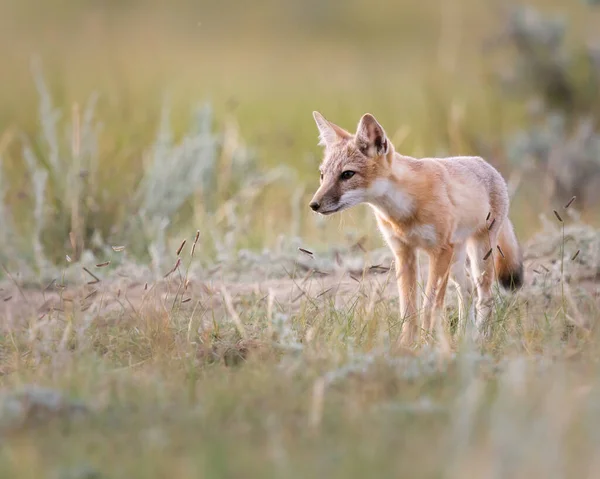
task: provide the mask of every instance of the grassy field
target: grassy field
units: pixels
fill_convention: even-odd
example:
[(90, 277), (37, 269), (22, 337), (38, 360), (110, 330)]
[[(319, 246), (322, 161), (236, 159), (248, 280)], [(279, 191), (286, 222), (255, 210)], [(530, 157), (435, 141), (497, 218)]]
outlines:
[[(508, 176), (511, 170), (502, 141), (528, 124), (523, 98), (504, 95), (495, 74), (506, 69), (511, 46), (490, 53), (484, 46), (505, 31), (509, 10), (500, 3), (464, 0), (448, 6), (444, 1), (364, 4), (355, 0), (342, 9), (334, 2), (313, 2), (301, 9), (296, 2), (259, 2), (249, 11), (230, 1), (219, 7), (199, 2), (138, 2), (83, 5), (66, 1), (41, 6), (33, 2), (4, 1), (0, 7), (0, 54), (3, 59), (3, 87), (0, 93), (0, 146), (7, 183), (5, 200), (19, 216), (18, 230), (31, 235), (35, 229), (33, 183), (24, 161), (23, 139), (30, 141), (38, 167), (47, 168), (50, 144), (56, 143), (63, 163), (52, 172), (49, 179), (75, 175), (71, 136), (74, 107), (82, 114), (96, 94), (89, 135), (81, 138), (82, 168), (87, 150), (97, 166), (80, 189), (90, 231), (84, 236), (88, 245), (94, 228), (107, 241), (121, 242), (131, 234), (124, 225), (140, 205), (130, 204), (131, 196), (146, 172), (144, 167), (156, 141), (165, 102), (170, 105), (169, 118), (175, 141), (190, 131), (190, 117), (196, 105), (209, 101), (214, 112), (213, 127), (216, 135), (237, 136), (236, 145), (219, 160), (217, 203), (229, 198), (239, 188), (229, 183), (230, 157), (239, 148), (253, 152), (261, 169), (287, 167), (283, 180), (258, 197), (250, 227), (237, 241), (239, 247), (273, 246), (278, 234), (296, 234), (324, 245), (339, 238), (339, 222), (336, 218), (320, 228), (303, 205), (318, 182), (316, 171), (320, 156), (311, 112), (315, 109), (348, 128), (355, 126), (361, 114), (368, 110), (378, 116), (401, 151), (408, 155), (483, 154)], [(55, 231), (45, 231), (48, 254), (56, 260), (68, 246), (67, 235), (73, 228), (72, 194), (63, 187), (47, 185), (54, 197), (53, 211), (44, 210)], [(565, 11), (560, 2), (538, 2), (547, 12), (566, 15), (568, 41), (576, 45), (593, 40), (599, 10), (576, 2)], [(512, 218), (526, 238), (539, 229), (539, 211), (550, 208), (532, 188), (518, 188)], [(186, 226), (207, 209), (198, 186), (178, 212)], [(365, 231), (375, 227), (363, 207), (344, 216), (344, 228)], [(47, 93), (40, 96), (40, 78), (46, 83)]]
[[(577, 199), (567, 211), (563, 198), (550, 194), (541, 171), (512, 162), (508, 145), (512, 136), (538, 123), (530, 111), (537, 95), (508, 95), (500, 79), (514, 67), (514, 45), (491, 51), (487, 45), (506, 30), (508, 10), (502, 2), (460, 1), (258, 1), (250, 8), (240, 2), (145, 1), (101, 2), (6, 0), (0, 3), (0, 198), (0, 478), (491, 477), (597, 477), (600, 472), (599, 337), (600, 232), (597, 206)], [(308, 211), (307, 202), (318, 183), (319, 151), (313, 109), (351, 130), (366, 110), (378, 116), (400, 152), (410, 155), (483, 154), (505, 175), (513, 192), (511, 216), (525, 250), (526, 286), (516, 295), (495, 291), (493, 337), (484, 345), (471, 343), (469, 333), (455, 336), (450, 354), (432, 343), (408, 351), (391, 351), (400, 330), (393, 264), (366, 206), (323, 221)], [(528, 1), (544, 13), (561, 15), (568, 26), (565, 45), (575, 50), (596, 39), (600, 10), (582, 2)], [(448, 329), (455, 328), (456, 299), (452, 290), (447, 301)]]
[[(547, 477), (597, 477), (598, 413), (598, 285), (600, 246), (598, 230), (569, 221), (564, 231), (553, 223), (526, 247), (527, 286), (517, 295), (495, 294), (494, 335), (483, 348), (470, 342), (469, 335), (456, 335), (450, 354), (432, 344), (410, 351), (390, 353), (400, 331), (390, 254), (385, 249), (363, 253), (356, 247), (311, 257), (296, 251), (244, 256), (207, 271), (191, 259), (191, 240), (181, 252), (182, 268), (155, 282), (147, 268), (123, 263), (114, 273), (89, 265), (91, 275), (74, 266), (60, 279), (41, 286), (4, 283), (4, 319), (0, 344), (2, 380), (0, 427), (4, 442), (0, 457), (2, 477), (365, 477)], [(455, 319), (455, 293), (451, 290), (448, 305), (449, 329)]]

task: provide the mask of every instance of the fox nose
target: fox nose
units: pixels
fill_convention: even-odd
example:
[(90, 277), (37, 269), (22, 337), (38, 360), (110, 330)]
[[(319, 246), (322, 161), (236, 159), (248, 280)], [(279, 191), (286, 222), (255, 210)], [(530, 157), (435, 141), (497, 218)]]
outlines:
[(313, 201), (309, 204), (310, 208), (314, 211), (317, 211), (319, 209), (320, 205), (318, 202), (314, 201)]

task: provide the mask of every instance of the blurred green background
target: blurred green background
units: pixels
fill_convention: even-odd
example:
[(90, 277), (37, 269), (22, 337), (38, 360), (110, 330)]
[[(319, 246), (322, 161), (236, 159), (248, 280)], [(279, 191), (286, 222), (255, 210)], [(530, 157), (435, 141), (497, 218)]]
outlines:
[[(501, 1), (449, 0), (352, 0), (168, 1), (3, 0), (0, 4), (0, 153), (2, 160), (5, 225), (10, 225), (12, 253), (5, 247), (3, 255), (24, 258), (31, 263), (60, 262), (66, 254), (78, 256), (83, 250), (102, 251), (103, 244), (136, 243), (140, 258), (146, 257), (158, 231), (166, 231), (163, 247), (200, 227), (207, 255), (218, 253), (219, 245), (228, 244), (230, 248), (274, 246), (279, 235), (296, 235), (313, 247), (344, 241), (343, 233), (368, 234), (371, 247), (381, 243), (366, 206), (322, 222), (309, 212), (305, 204), (318, 183), (317, 166), (321, 156), (311, 112), (315, 110), (350, 130), (366, 110), (378, 116), (401, 153), (415, 156), (477, 154), (490, 160), (516, 188), (511, 215), (521, 237), (526, 238), (540, 227), (539, 216), (575, 192), (574, 179), (558, 193), (548, 186), (557, 172), (541, 169), (549, 154), (525, 169), (526, 155), (515, 154), (509, 140), (543, 123), (555, 109), (564, 120), (564, 143), (569, 145), (580, 118), (591, 118), (593, 133), (599, 109), (592, 47), (600, 20), (600, 9), (584, 2), (540, 0), (525, 2), (533, 10), (524, 13)], [(162, 113), (168, 112), (174, 146), (186, 136), (193, 137), (191, 113), (195, 105), (208, 103), (215, 115), (209, 117), (214, 143), (210, 181), (195, 188), (171, 186), (171, 196), (182, 190), (183, 199), (162, 213), (167, 221), (133, 227), (132, 218), (145, 216), (143, 186), (146, 176), (162, 176), (148, 166), (156, 156)], [(551, 68), (556, 63), (567, 72), (566, 87), (547, 85), (560, 74)], [(557, 50), (551, 41), (553, 16), (563, 22)], [(172, 151), (161, 160), (165, 169), (185, 169), (187, 164), (175, 162)], [(518, 85), (507, 86), (520, 64), (531, 66), (528, 77), (517, 77)], [(587, 165), (598, 161), (595, 136), (585, 154)], [(584, 217), (594, 222), (594, 198), (582, 205)], [(94, 159), (93, 175), (81, 166), (87, 150)], [(95, 93), (97, 105), (86, 121), (84, 106)], [(62, 161), (51, 163), (53, 135)], [(264, 174), (281, 166), (288, 167), (263, 183)], [(85, 121), (92, 125), (89, 138), (82, 133)], [(256, 187), (245, 195), (244, 185), (251, 180)]]

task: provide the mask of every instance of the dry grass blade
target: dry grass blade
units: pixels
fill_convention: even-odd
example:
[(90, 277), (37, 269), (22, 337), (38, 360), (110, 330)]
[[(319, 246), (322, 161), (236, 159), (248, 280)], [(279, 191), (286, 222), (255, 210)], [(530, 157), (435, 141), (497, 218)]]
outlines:
[(21, 287), (4, 264), (2, 264), (2, 268), (5, 272), (13, 284), (15, 285), (21, 296), (26, 302), (28, 300), (27, 299)]
[(305, 296), (308, 297), (304, 291), (301, 291), (298, 295), (291, 300), (291, 303), (294, 303), (300, 299)]
[(190, 301), (191, 301), (192, 298), (187, 298), (183, 300), (182, 299), (182, 303), (186, 303)]
[(6, 302), (10, 301), (12, 298), (12, 296), (9, 296), (5, 298), (4, 297), (3, 301)]
[(569, 201), (564, 207), (566, 209), (568, 209), (575, 200), (576, 198), (576, 196), (573, 196)]
[(199, 239), (199, 236), (200, 232), (198, 229), (193, 243), (193, 245), (191, 251), (191, 257), (194, 257), (195, 250), (197, 243)]
[(67, 262), (71, 263), (72, 261), (71, 257), (67, 254), (68, 255), (65, 255)]
[(230, 295), (224, 286), (222, 286), (221, 291), (226, 309), (230, 316), (231, 316), (235, 326), (242, 339), (245, 339), (247, 335), (241, 319), (238, 314), (235, 310), (232, 299)]
[(335, 254), (335, 261), (338, 266), (343, 266), (343, 262), (344, 263), (340, 253), (338, 252), (340, 251), (336, 251)]
[(369, 267), (369, 270), (377, 270), (385, 272), (389, 271), (390, 269), (391, 268), (379, 265), (374, 265)]
[(92, 284), (99, 283), (101, 280), (86, 267), (83, 267), (83, 270), (91, 276), (91, 277), (95, 280), (87, 283), (88, 284)]
[(356, 242), (354, 246), (358, 248), (365, 253), (368, 253), (363, 245), (363, 243), (367, 240), (365, 239), (367, 238), (363, 237)]
[(312, 257), (313, 256), (313, 252), (310, 251), (306, 249), (299, 247), (298, 246), (298, 250)]
[(501, 249), (500, 245), (497, 245), (497, 248), (503, 259), (504, 257), (505, 259), (505, 256), (502, 249)]
[(488, 221), (491, 216), (491, 211), (490, 211), (487, 216), (486, 218), (486, 222)]
[(488, 228), (488, 232), (489, 230), (490, 232), (493, 227), (496, 221), (496, 218), (494, 218), (491, 222)]
[(174, 272), (175, 272), (180, 265), (181, 263), (181, 258), (178, 258), (178, 259), (175, 265), (169, 272), (165, 274), (164, 278), (166, 278), (172, 274)]
[(557, 219), (558, 219), (562, 224), (563, 220), (559, 214), (556, 210), (553, 210), (554, 213)]
[(94, 296), (98, 293), (98, 290), (93, 290), (93, 291), (89, 293), (89, 294), (84, 297), (84, 300), (86, 300)]
[(569, 319), (577, 326), (585, 330), (589, 329), (589, 323), (586, 319), (581, 313), (578, 307), (575, 299), (572, 294), (570, 286), (565, 281), (564, 288), (564, 295), (567, 300), (571, 314), (569, 315)]
[(52, 279), (49, 284), (45, 287), (43, 291), (45, 292), (51, 288), (56, 282), (56, 279)]
[(110, 261), (105, 261), (107, 262), (104, 262), (94, 265), (98, 268), (100, 268), (108, 266), (110, 263)]
[(112, 246), (113, 251), (117, 252), (121, 252), (125, 250), (125, 246)]
[(328, 288), (321, 292), (315, 297), (318, 298), (324, 295), (333, 289), (331, 288), (332, 287)]
[(578, 256), (580, 252), (580, 250), (578, 249), (571, 258), (571, 260), (575, 260)]
[(490, 249), (483, 258), (484, 261), (487, 260), (492, 253), (493, 249), (491, 247)]
[(179, 247), (176, 252), (176, 256), (179, 256), (184, 247), (186, 243), (186, 242), (185, 238), (181, 243)]

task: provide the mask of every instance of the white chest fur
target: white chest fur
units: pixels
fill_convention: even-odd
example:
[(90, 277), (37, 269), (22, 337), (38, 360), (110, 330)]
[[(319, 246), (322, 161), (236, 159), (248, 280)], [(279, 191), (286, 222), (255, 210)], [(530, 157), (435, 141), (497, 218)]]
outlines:
[(415, 206), (415, 202), (413, 198), (399, 187), (396, 183), (389, 179), (379, 179), (374, 181), (368, 190), (368, 203), (380, 214), (385, 218), (387, 218), (398, 221), (411, 216), (414, 212)]
[(404, 226), (405, 221), (415, 214), (416, 202), (414, 198), (402, 188), (399, 182), (387, 178), (375, 180), (368, 190), (368, 202), (374, 210), (378, 221), (379, 227), (386, 241), (392, 249), (396, 249), (404, 245), (413, 247), (432, 248), (438, 243), (438, 233), (433, 224), (414, 223), (409, 222)]
[(415, 247), (427, 249), (434, 247), (438, 244), (438, 234), (433, 224), (422, 224), (414, 225), (408, 228), (402, 228), (390, 227), (386, 220), (381, 221), (382, 217), (378, 215), (378, 222), (379, 228), (385, 240), (393, 251), (404, 246)]

